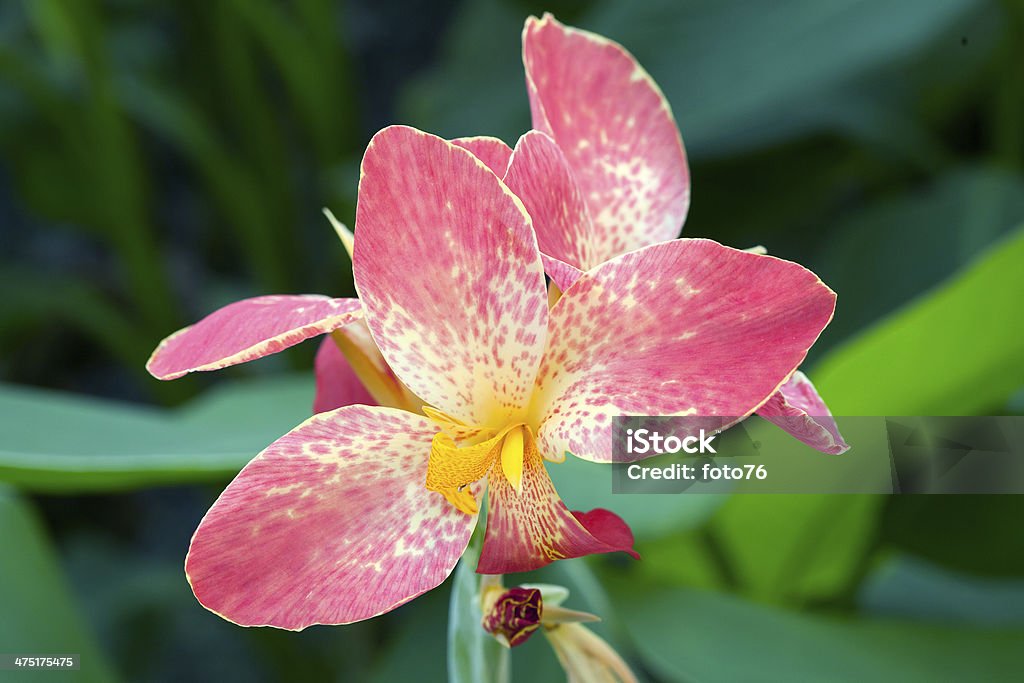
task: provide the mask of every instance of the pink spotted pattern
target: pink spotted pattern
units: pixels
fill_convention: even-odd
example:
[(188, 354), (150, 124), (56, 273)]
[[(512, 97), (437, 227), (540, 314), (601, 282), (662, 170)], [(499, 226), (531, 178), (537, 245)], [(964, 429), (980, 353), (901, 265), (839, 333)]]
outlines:
[(530, 220), (521, 203), (481, 161), (461, 147), (408, 127), (394, 126), (377, 133), (364, 155), (357, 210), (354, 261), (355, 282), (367, 314), (367, 323), (385, 359), (410, 390), (430, 404), (465, 423), (501, 427), (525, 410), (547, 334), (547, 307), (544, 276)]
[(323, 334), (362, 318), (362, 307), (357, 299), (338, 299), (317, 295), (276, 295), (256, 297), (235, 302), (212, 313), (195, 324), (173, 334), (162, 341), (150, 357), (146, 368), (156, 378), (164, 380), (176, 379), (190, 372), (214, 370), (253, 360), (275, 353), (309, 338)]
[(530, 131), (521, 137), (516, 146), (504, 178), (505, 183), (522, 201), (532, 220), (541, 253), (583, 270), (595, 265), (591, 240), (592, 225), (588, 210), (566, 158), (555, 142), (545, 133)]
[[(666, 99), (648, 74), (622, 46), (598, 35), (560, 24), (548, 13), (540, 19), (528, 18), (523, 33), (523, 57), (534, 128), (552, 136), (568, 160), (593, 220), (593, 262), (586, 264), (585, 270), (626, 251), (678, 237), (689, 206), (689, 173), (681, 138)], [(568, 262), (564, 255), (549, 254)]]
[(845, 442), (831, 413), (811, 382), (802, 372), (797, 371), (787, 383), (762, 406), (758, 409), (757, 414), (775, 424), (802, 442), (824, 453), (837, 455), (849, 450), (849, 445)]
[(833, 315), (836, 296), (813, 273), (794, 263), (728, 248), (707, 239), (683, 239), (646, 247), (609, 261), (582, 276), (551, 309), (549, 340), (540, 372), (531, 416), (539, 427), (539, 448), (548, 457), (568, 451), (589, 461), (611, 460), (611, 418), (617, 415), (747, 416), (765, 402), (793, 372)]
[(339, 624), (362, 620), (387, 611), (440, 584), (448, 576), (467, 545), (477, 518), (455, 510), (443, 497), (424, 488), (427, 457), (436, 428), (423, 417), (388, 408), (352, 406), (315, 416), (274, 443), (244, 468), (204, 517), (192, 540), (185, 568), (196, 597), (209, 609), (240, 625), (268, 625), (295, 630), (316, 624)]

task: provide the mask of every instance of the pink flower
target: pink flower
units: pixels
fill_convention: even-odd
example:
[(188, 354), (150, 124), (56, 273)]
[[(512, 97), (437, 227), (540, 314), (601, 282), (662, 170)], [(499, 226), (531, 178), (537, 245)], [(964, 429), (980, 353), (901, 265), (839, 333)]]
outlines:
[(611, 418), (625, 414), (746, 416), (764, 403), (793, 372), (833, 314), (835, 295), (812, 273), (793, 263), (724, 247), (709, 240), (674, 240), (634, 250), (587, 271), (549, 311), (541, 256), (530, 215), (521, 201), (470, 146), (496, 147), (482, 140), (454, 143), (398, 125), (375, 135), (362, 161), (353, 262), (359, 301), (310, 296), (256, 298), (230, 305), (162, 342), (147, 365), (155, 376), (167, 379), (257, 358), (318, 334), (348, 334), (364, 322), (384, 365), (367, 355), (347, 369), (381, 380), (377, 392), (424, 405), (422, 411), (356, 404), (317, 414), (258, 454), (226, 489), (196, 529), (185, 570), (199, 602), (234, 623), (300, 629), (313, 624), (346, 624), (381, 614), (438, 585), (449, 575), (470, 540), (485, 487), (489, 506), (479, 573), (528, 571), (565, 557), (632, 549), (633, 536), (623, 521), (607, 510), (571, 513), (557, 495), (545, 468), (570, 452), (597, 463), (611, 461)]
[[(546, 13), (541, 19), (528, 18), (523, 33), (523, 58), (534, 129), (519, 139), (505, 174), (505, 183), (522, 199), (533, 220), (547, 273), (564, 292), (586, 271), (625, 252), (676, 238), (686, 217), (690, 196), (689, 172), (682, 140), (668, 103), (654, 81), (623, 47), (599, 35), (565, 26)], [(818, 450), (836, 455), (848, 449), (829, 410), (807, 377), (798, 371), (756, 412)]]

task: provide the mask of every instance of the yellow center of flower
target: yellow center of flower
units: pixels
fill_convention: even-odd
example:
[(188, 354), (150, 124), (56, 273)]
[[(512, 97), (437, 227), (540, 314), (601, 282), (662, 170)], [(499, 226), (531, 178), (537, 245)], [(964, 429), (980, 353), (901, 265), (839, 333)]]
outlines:
[(426, 407), (423, 412), (443, 429), (433, 437), (426, 479), (426, 489), (441, 493), (459, 510), (468, 514), (476, 514), (479, 509), (476, 497), (469, 486), (489, 474), (494, 466), (499, 465), (503, 476), (517, 492), (521, 491), (524, 467), (524, 456), (527, 440), (533, 439), (529, 427), (523, 424), (511, 424), (500, 430), (470, 427), (439, 411)]

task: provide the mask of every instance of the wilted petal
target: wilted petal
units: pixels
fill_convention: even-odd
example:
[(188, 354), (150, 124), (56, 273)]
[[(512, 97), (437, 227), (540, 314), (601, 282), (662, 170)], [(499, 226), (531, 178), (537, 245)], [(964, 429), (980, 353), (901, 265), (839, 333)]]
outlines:
[(375, 405), (376, 403), (346, 359), (331, 336), (327, 336), (322, 340), (315, 359), (316, 390), (313, 409), (313, 413), (321, 413), (344, 406), (356, 404)]
[(178, 331), (162, 341), (147, 362), (147, 369), (154, 377), (164, 380), (174, 379), (191, 372), (214, 370), (257, 359), (280, 351), (304, 340), (337, 329), (362, 317), (362, 307), (357, 299), (336, 299), (318, 295), (278, 295), (254, 297), (233, 303), (218, 310), (191, 326)]
[(393, 126), (376, 134), (363, 159), (359, 196), (354, 261), (355, 280), (374, 339), (394, 372), (417, 396), (465, 424), (501, 426), (521, 412), (531, 392), (546, 334), (547, 306), (543, 273), (532, 227), (520, 201), (475, 156), (458, 146), (412, 128)]
[(527, 436), (525, 445), (521, 490), (517, 491), (505, 477), (501, 467), (492, 467), (488, 477), (488, 509), (485, 539), (477, 571), (486, 574), (500, 574), (534, 570), (556, 560), (623, 550), (638, 558), (632, 549), (633, 538), (624, 522), (609, 511), (578, 513), (570, 512), (556, 492), (532, 437)]
[(539, 450), (550, 458), (568, 451), (587, 460), (611, 461), (611, 419), (617, 415), (687, 415), (743, 418), (753, 412), (788, 379), (831, 318), (836, 296), (811, 272), (794, 263), (728, 248), (709, 240), (680, 239), (625, 254), (586, 273), (552, 307), (549, 340), (541, 370), (530, 424), (539, 425)]
[(680, 135), (667, 101), (652, 79), (623, 47), (603, 37), (560, 24), (548, 13), (542, 19), (528, 18), (523, 33), (523, 55), (534, 128), (550, 134), (568, 158), (594, 223), (593, 243), (596, 261), (591, 266), (630, 250), (677, 237), (687, 212), (689, 201), (689, 173)]
[(384, 613), (439, 585), (449, 575), (467, 545), (477, 519), (456, 510), (441, 496), (423, 488), (430, 444), (436, 429), (426, 418), (390, 408), (351, 406), (313, 417), (271, 445), (244, 468), (207, 513), (193, 537), (185, 569), (196, 597), (206, 608), (240, 625), (271, 625), (294, 630), (317, 624), (349, 623)]
[(471, 152), (479, 159), (499, 178), (504, 176), (512, 150), (506, 143), (497, 138), (486, 136), (475, 136), (455, 139), (451, 140), (452, 143)]
[(829, 454), (840, 454), (849, 449), (849, 445), (845, 442), (830, 411), (808, 378), (798, 370), (787, 383), (757, 410), (757, 414), (775, 424), (802, 442), (822, 452)]
[(585, 271), (595, 264), (590, 243), (591, 223), (589, 214), (567, 161), (561, 150), (546, 133), (531, 131), (522, 136), (516, 145), (504, 179), (505, 184), (522, 200), (532, 220), (541, 253)]

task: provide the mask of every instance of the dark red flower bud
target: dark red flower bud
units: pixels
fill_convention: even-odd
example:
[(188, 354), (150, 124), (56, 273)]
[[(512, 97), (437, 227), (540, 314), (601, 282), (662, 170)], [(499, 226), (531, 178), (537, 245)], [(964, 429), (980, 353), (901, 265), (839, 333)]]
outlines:
[(510, 647), (522, 644), (539, 628), (543, 611), (541, 591), (535, 588), (511, 588), (499, 596), (483, 619), (482, 625), (484, 629), (499, 639), (504, 639)]

